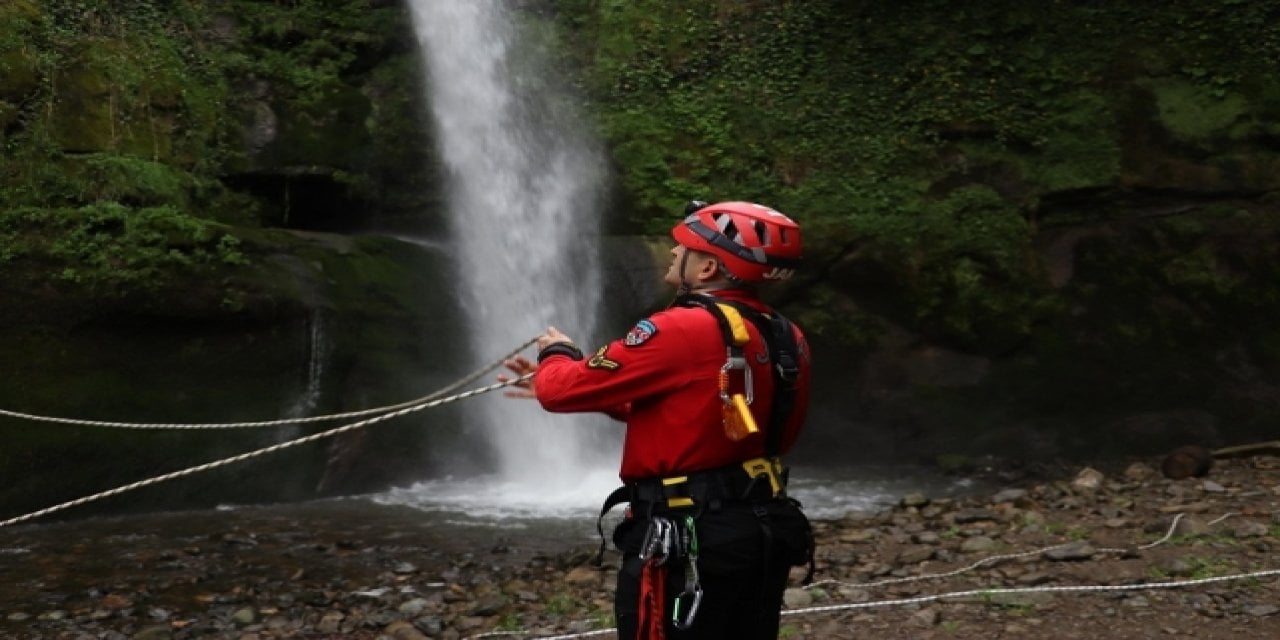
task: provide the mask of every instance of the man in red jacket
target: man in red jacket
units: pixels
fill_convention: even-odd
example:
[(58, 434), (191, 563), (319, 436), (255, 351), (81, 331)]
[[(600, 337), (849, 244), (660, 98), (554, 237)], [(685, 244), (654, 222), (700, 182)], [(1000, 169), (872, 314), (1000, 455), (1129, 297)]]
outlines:
[(627, 335), (586, 356), (554, 326), (538, 339), (537, 365), (522, 357), (506, 362), (509, 369), (520, 375), (536, 372), (536, 378), (508, 396), (536, 397), (546, 410), (556, 412), (604, 412), (627, 423), (620, 474), (624, 485), (606, 501), (605, 509), (629, 501), (627, 516), (612, 535), (623, 556), (614, 605), (620, 640), (653, 640), (659, 638), (776, 639), (781, 601), (791, 566), (812, 562), (812, 534), (797, 502), (785, 496), (786, 471), (779, 458), (795, 443), (808, 409), (810, 354), (801, 331), (758, 299), (756, 286), (790, 277), (801, 261), (801, 233), (794, 221), (773, 209), (747, 202), (693, 203), (671, 233), (677, 242), (664, 280), (679, 292), (670, 307), (637, 322)]

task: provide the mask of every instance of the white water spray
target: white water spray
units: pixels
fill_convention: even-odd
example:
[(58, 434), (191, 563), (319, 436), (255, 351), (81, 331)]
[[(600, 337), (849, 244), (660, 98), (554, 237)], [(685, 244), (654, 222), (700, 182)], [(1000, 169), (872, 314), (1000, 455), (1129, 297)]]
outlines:
[[(306, 385), (302, 392), (284, 412), (285, 418), (299, 418), (311, 415), (318, 405), (321, 398), (322, 384), (331, 349), (324, 313), (320, 309), (315, 309), (308, 323), (308, 360)], [(296, 424), (285, 431), (288, 438), (295, 437), (301, 430)]]
[[(604, 161), (585, 121), (578, 119), (567, 95), (552, 90), (554, 74), (542, 64), (538, 51), (521, 40), (515, 19), (502, 0), (411, 0), (415, 29), (427, 66), (429, 96), (441, 155), (447, 167), (448, 202), (457, 257), (459, 299), (470, 325), (470, 349), (477, 363), (487, 362), (553, 324), (587, 347), (597, 340), (595, 320), (600, 303), (601, 278), (597, 252)], [(621, 428), (597, 416), (548, 415), (531, 401), (517, 401), (492, 394), (469, 403), (467, 420), (481, 431), (470, 438), (490, 444), (501, 483), (538, 485), (545, 500), (561, 499), (570, 488), (580, 489), (589, 476), (615, 484), (618, 450)]]

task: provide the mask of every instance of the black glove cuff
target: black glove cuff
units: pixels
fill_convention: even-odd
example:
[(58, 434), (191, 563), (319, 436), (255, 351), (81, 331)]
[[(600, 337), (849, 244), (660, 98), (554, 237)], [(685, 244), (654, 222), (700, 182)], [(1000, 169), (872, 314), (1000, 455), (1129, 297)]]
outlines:
[(571, 343), (565, 342), (556, 342), (540, 350), (537, 356), (537, 360), (540, 364), (544, 359), (553, 355), (565, 355), (576, 361), (582, 360), (584, 356), (581, 350)]

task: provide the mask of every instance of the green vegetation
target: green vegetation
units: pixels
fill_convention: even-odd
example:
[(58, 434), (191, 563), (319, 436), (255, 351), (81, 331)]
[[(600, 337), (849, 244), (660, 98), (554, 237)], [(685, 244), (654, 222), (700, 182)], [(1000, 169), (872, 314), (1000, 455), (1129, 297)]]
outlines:
[[(1243, 114), (1275, 98), (1269, 71), (1280, 58), (1280, 37), (1268, 27), (1267, 8), (1234, 0), (1172, 3), (1158, 12), (1128, 6), (1088, 7), (1066, 3), (998, 2), (963, 8), (941, 1), (853, 5), (835, 1), (762, 3), (558, 0), (563, 22), (584, 44), (576, 48), (600, 125), (617, 162), (631, 222), (659, 233), (683, 200), (731, 197), (770, 202), (829, 240), (811, 248), (811, 265), (839, 260), (854, 248), (883, 270), (879, 286), (852, 282), (872, 310), (938, 340), (981, 351), (1004, 352), (1061, 308), (1035, 256), (1035, 239), (1044, 227), (1063, 223), (1045, 212), (1043, 199), (1061, 193), (1117, 189), (1127, 180), (1123, 144), (1138, 118), (1153, 113), (1172, 134), (1192, 138), (1245, 134), (1237, 124)], [(857, 344), (869, 337), (865, 329), (827, 331)]]
[[(606, 143), (615, 175), (608, 228), (619, 233), (664, 233), (685, 199), (741, 198), (767, 202), (801, 220), (808, 239), (806, 269), (777, 296), (822, 348), (843, 348), (829, 363), (876, 351), (882, 363), (935, 354), (940, 374), (955, 352), (980, 363), (940, 384), (905, 365), (884, 375), (884, 393), (860, 409), (939, 444), (918, 454), (960, 472), (978, 463), (970, 455), (1024, 448), (1097, 450), (1150, 445), (1116, 423), (1147, 411), (1208, 415), (1204, 432), (1269, 433), (1279, 417), (1272, 381), (1280, 370), (1280, 215), (1280, 157), (1274, 145), (1280, 133), (1280, 39), (1268, 2), (1173, 0), (1155, 11), (1133, 5), (998, 1), (963, 6), (941, 0), (892, 3), (629, 0), (542, 0), (518, 3), (526, 47), (552, 51), (553, 71), (526, 81), (573, 84), (575, 105)], [(12, 319), (64, 318), (69, 305), (90, 316), (130, 308), (138, 300), (220, 315), (312, 307), (328, 286), (352, 292), (371, 281), (414, 295), (385, 252), (325, 263), (290, 239), (258, 227), (356, 229), (390, 221), (421, 229), (435, 223), (438, 166), (419, 107), (421, 76), (405, 3), (376, 0), (8, 0), (0, 5), (0, 262)], [(396, 304), (370, 292), (360, 303), (374, 314)], [(308, 227), (316, 207), (332, 218)]]
[[(1223, 560), (1202, 558), (1197, 556), (1189, 556), (1182, 558), (1188, 566), (1188, 570), (1179, 576), (1188, 580), (1198, 580), (1233, 574), (1238, 572), (1239, 568)], [(1152, 574), (1154, 578), (1164, 580), (1172, 577), (1167, 570), (1154, 567)]]
[(121, 287), (136, 291), (155, 288), (168, 277), (183, 270), (218, 264), (236, 265), (246, 263), (237, 238), (224, 232), (222, 226), (186, 215), (170, 206), (130, 208), (115, 202), (105, 201), (73, 209), (42, 209), (26, 207), (0, 211), (0, 224), (8, 234), (23, 233), (24, 241), (20, 246), (14, 243), (9, 254), (0, 257), (10, 261), (24, 257), (63, 266), (52, 275), (58, 281), (83, 285), (99, 291)]
[[(417, 83), (403, 81), (411, 72), (393, 51), (403, 36), (402, 13), (395, 7), (373, 9), (363, 0), (266, 2), (243, 0), (212, 6), (198, 0), (74, 0), (45, 5), (19, 0), (0, 7), (0, 123), (5, 161), (0, 167), (0, 262), (18, 263), (19, 273), (38, 279), (50, 267), (69, 295), (93, 299), (164, 287), (191, 277), (197, 265), (243, 265), (233, 233), (216, 222), (245, 227), (281, 221), (273, 205), (227, 181), (237, 173), (296, 166), (345, 186), (351, 198), (376, 198), (389, 163), (415, 162), (420, 148), (402, 142), (421, 126), (410, 116)], [(269, 134), (253, 134), (265, 112), (276, 118)], [(399, 73), (395, 79), (373, 73), (382, 59)], [(385, 107), (375, 116), (367, 92), (376, 89)], [(370, 153), (376, 137), (382, 145), (410, 151)], [(405, 181), (420, 174), (404, 170)]]

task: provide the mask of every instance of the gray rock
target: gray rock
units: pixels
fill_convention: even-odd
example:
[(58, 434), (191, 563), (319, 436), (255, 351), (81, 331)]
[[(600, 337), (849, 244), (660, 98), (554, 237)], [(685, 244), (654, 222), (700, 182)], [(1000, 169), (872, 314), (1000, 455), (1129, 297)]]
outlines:
[(156, 626), (145, 627), (141, 629), (131, 637), (134, 640), (167, 640), (173, 637), (171, 629), (168, 625), (154, 625)]
[(960, 546), (960, 551), (967, 553), (985, 552), (994, 549), (996, 545), (995, 541), (985, 536), (975, 536), (965, 540)]
[(444, 630), (444, 622), (441, 618), (434, 616), (420, 617), (413, 621), (413, 626), (429, 636), (437, 636)]
[(929, 499), (921, 493), (912, 493), (903, 497), (900, 502), (901, 506), (909, 508), (914, 507), (918, 508), (929, 504)]
[(926, 608), (912, 614), (908, 619), (908, 624), (912, 626), (926, 628), (931, 628), (937, 625), (941, 620), (941, 614), (937, 609), (931, 608)]
[(324, 614), (316, 625), (316, 631), (325, 634), (334, 634), (339, 632), (341, 628), (341, 624), (346, 616), (341, 611), (329, 611)]
[(1090, 559), (1095, 554), (1095, 549), (1089, 544), (1085, 542), (1076, 542), (1064, 546), (1051, 549), (1044, 552), (1042, 556), (1046, 559), (1054, 561), (1081, 561)]
[(783, 601), (786, 609), (797, 609), (807, 607), (813, 604), (814, 599), (812, 595), (808, 590), (801, 588), (788, 588), (784, 593)]
[(919, 547), (908, 548), (901, 551), (897, 557), (897, 562), (904, 565), (915, 564), (931, 559), (935, 553), (935, 548), (928, 546), (917, 546)]
[(231, 617), (231, 621), (238, 626), (245, 626), (253, 624), (258, 621), (258, 615), (256, 610), (251, 607), (245, 607), (234, 612)]
[(1023, 489), (1008, 488), (1000, 491), (992, 497), (991, 502), (996, 504), (1016, 502), (1023, 499), (1027, 496), (1027, 491)]
[(399, 612), (408, 616), (416, 616), (422, 613), (428, 605), (428, 600), (421, 598), (413, 598), (400, 604), (397, 609)]
[(1243, 612), (1248, 615), (1256, 617), (1264, 617), (1274, 615), (1280, 611), (1280, 607), (1269, 604), (1256, 604), (1244, 607)]
[(1230, 528), (1230, 532), (1234, 538), (1254, 538), (1267, 536), (1270, 532), (1268, 526), (1260, 522), (1248, 520), (1233, 523)]
[(954, 521), (958, 524), (964, 524), (985, 521), (999, 520), (999, 515), (989, 509), (983, 508), (967, 508), (955, 512), (954, 517)]

